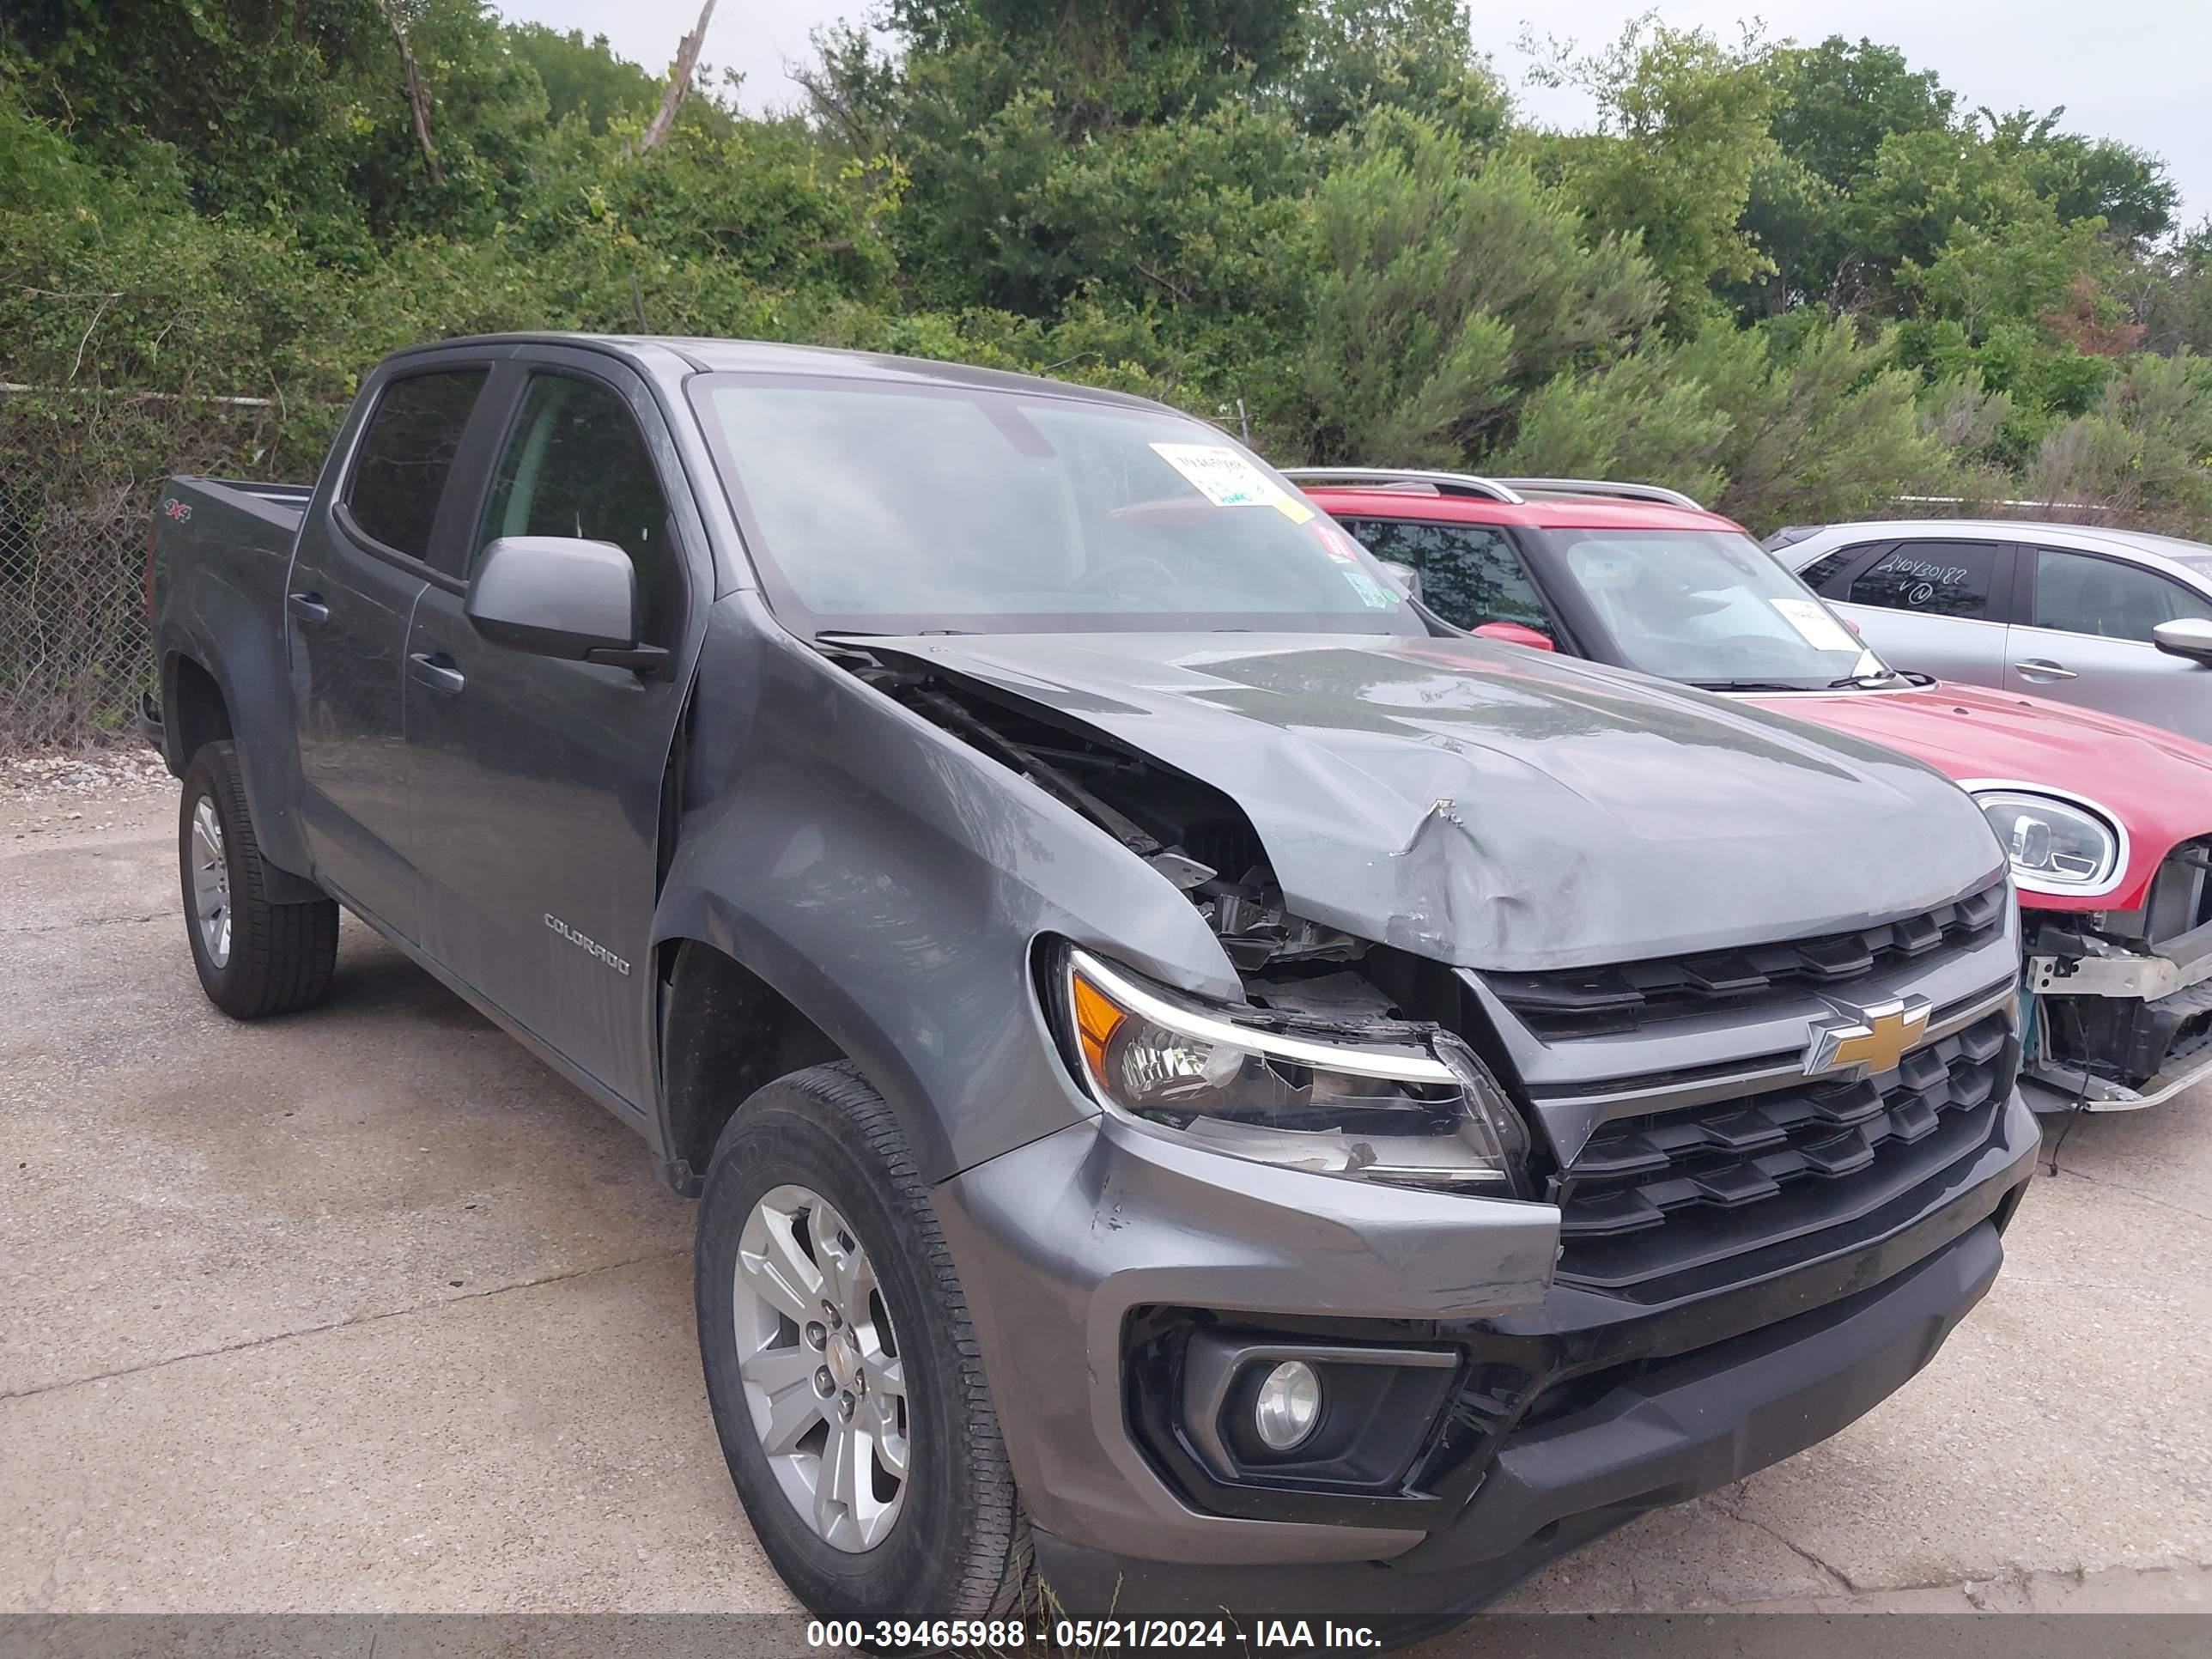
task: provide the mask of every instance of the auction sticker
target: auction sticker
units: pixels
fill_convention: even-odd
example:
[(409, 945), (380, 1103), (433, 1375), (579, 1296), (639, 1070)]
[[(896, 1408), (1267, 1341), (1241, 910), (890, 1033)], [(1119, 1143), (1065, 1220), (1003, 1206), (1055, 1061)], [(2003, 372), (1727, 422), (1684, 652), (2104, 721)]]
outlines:
[(1295, 522), (1303, 523), (1313, 517), (1312, 510), (1280, 489), (1246, 458), (1224, 445), (1153, 442), (1150, 447), (1211, 501), (1223, 507), (1262, 506), (1273, 507)]
[(1770, 601), (1775, 610), (1811, 647), (1820, 651), (1856, 653), (1863, 648), (1859, 641), (1817, 602), (1802, 599), (1778, 598)]

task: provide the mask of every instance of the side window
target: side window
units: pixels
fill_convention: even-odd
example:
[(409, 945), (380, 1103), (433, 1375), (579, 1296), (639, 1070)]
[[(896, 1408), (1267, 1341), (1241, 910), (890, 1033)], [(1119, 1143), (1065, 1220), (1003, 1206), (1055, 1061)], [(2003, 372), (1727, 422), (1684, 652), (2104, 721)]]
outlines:
[(1906, 541), (1878, 558), (1850, 584), (1850, 602), (1944, 617), (1984, 619), (1989, 617), (1991, 592), (2005, 548), (2004, 544), (1961, 541)]
[(466, 423), (487, 377), (483, 369), (425, 373), (395, 380), (384, 388), (357, 453), (343, 500), (356, 524), (371, 538), (399, 552), (426, 560), (438, 508)]
[(532, 378), (495, 471), (470, 566), (494, 538), (523, 535), (572, 538), (612, 543), (628, 554), (635, 569), (641, 641), (673, 647), (684, 603), (683, 568), (672, 539), (668, 507), (643, 440), (624, 400), (610, 387), (580, 378), (544, 373)]
[(2149, 643), (2157, 624), (2183, 617), (2212, 618), (2212, 604), (2158, 573), (2112, 560), (2051, 549), (2038, 549), (2032, 623), (2035, 627)]
[(1849, 572), (1868, 555), (1873, 544), (1861, 543), (1826, 554), (1798, 573), (1802, 582), (1827, 599), (1841, 601), (1848, 599), (1850, 586), (1847, 579)]
[(1511, 622), (1553, 634), (1553, 625), (1516, 552), (1501, 532), (1487, 526), (1398, 520), (1342, 519), (1343, 526), (1377, 559), (1407, 565), (1420, 572), (1425, 605), (1455, 626), (1470, 629), (1488, 622)]

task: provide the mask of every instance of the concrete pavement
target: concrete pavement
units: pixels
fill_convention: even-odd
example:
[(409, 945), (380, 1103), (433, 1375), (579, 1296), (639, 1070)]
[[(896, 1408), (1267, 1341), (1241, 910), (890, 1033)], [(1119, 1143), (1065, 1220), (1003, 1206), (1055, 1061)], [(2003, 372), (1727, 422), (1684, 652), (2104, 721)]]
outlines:
[[(87, 793), (16, 792), (1, 802), (0, 1230), (0, 1611), (789, 1611), (793, 1606), (751, 1540), (714, 1443), (698, 1374), (689, 1297), (690, 1206), (654, 1184), (636, 1139), (356, 922), (345, 925), (334, 999), (315, 1013), (251, 1027), (226, 1021), (199, 996), (178, 916), (173, 785), (140, 775)], [(2084, 1118), (2024, 1206), (1997, 1288), (1916, 1382), (1834, 1440), (1723, 1493), (1646, 1519), (1559, 1565), (1509, 1598), (1511, 1610), (2212, 1609), (2212, 1090), (2141, 1115)]]

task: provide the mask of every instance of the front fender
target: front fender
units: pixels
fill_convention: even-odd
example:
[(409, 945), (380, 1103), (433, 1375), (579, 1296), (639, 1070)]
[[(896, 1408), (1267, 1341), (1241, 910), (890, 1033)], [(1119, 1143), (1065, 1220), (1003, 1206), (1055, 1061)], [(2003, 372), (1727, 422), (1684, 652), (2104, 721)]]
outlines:
[(1033, 945), (1041, 934), (1065, 935), (1201, 995), (1237, 996), (1237, 976), (1194, 908), (1159, 873), (1073, 810), (782, 633), (748, 592), (718, 605), (702, 656), (677, 848), (655, 919), (654, 941), (697, 937), (741, 962), (810, 1018), (861, 1067), (900, 1118), (923, 1178), (935, 1182), (1096, 1113), (1062, 1067), (1032, 985)]

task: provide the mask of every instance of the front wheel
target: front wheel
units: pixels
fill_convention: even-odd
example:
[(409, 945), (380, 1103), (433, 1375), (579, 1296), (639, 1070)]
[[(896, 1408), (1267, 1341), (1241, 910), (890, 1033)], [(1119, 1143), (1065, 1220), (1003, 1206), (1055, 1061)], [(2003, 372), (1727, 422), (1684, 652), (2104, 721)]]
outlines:
[(179, 828), (179, 847), (186, 929), (197, 975), (208, 1000), (233, 1018), (247, 1019), (294, 1012), (318, 1005), (327, 997), (333, 975), (338, 930), (338, 906), (330, 899), (276, 904), (264, 897), (264, 870), (232, 741), (222, 740), (200, 748), (185, 773)]
[(726, 1460), (763, 1550), (801, 1601), (819, 1617), (868, 1620), (1002, 1616), (1016, 1604), (1028, 1568), (1028, 1540), (963, 1297), (928, 1197), (888, 1107), (849, 1065), (803, 1070), (765, 1085), (740, 1107), (723, 1132), (703, 1184), (695, 1263), (698, 1324), (707, 1387)]

